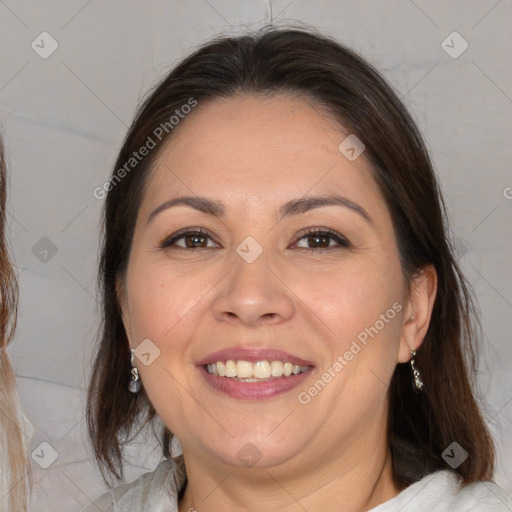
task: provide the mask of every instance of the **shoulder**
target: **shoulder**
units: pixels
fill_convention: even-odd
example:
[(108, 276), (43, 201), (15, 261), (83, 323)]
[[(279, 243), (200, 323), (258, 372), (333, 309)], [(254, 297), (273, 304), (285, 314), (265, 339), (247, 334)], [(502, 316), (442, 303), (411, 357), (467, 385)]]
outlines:
[(477, 482), (461, 487), (459, 477), (454, 471), (448, 470), (433, 472), (407, 488), (394, 498), (376, 508), (371, 512), (391, 512), (399, 510), (403, 512), (486, 512), (512, 512), (512, 498), (494, 482)]
[(163, 460), (154, 471), (145, 473), (133, 482), (122, 484), (112, 489), (85, 508), (82, 512), (144, 512), (148, 510), (162, 512), (177, 512), (177, 496), (186, 478), (183, 469), (171, 460)]

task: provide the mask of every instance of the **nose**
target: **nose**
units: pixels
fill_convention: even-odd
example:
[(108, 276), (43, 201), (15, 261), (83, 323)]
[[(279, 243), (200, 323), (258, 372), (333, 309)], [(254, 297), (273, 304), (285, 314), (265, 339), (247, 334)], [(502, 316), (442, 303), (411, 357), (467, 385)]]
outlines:
[(215, 317), (221, 321), (242, 324), (249, 327), (254, 327), (260, 325), (273, 325), (289, 320), (293, 316), (295, 308), (292, 298), (293, 294), (285, 281), (274, 271), (268, 265), (265, 257), (262, 255), (250, 264), (237, 256), (233, 267), (224, 280), (214, 300), (213, 308)]

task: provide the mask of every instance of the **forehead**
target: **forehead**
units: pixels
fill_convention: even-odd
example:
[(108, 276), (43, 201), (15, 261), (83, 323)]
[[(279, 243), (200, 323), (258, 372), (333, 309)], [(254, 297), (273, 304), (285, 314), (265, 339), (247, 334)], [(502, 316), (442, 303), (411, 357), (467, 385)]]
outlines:
[(295, 197), (333, 193), (352, 195), (351, 199), (364, 202), (380, 200), (380, 193), (371, 173), (370, 167), (363, 156), (351, 162), (339, 151), (338, 146), (350, 134), (325, 108), (306, 99), (287, 95), (261, 96), (241, 95), (236, 97), (211, 100), (197, 106), (191, 114), (178, 126), (156, 162), (146, 192), (146, 202), (155, 202), (168, 199), (169, 194), (182, 195), (198, 194), (221, 198), (227, 201), (238, 201), (241, 207), (248, 197), (253, 198), (261, 204), (287, 195)]

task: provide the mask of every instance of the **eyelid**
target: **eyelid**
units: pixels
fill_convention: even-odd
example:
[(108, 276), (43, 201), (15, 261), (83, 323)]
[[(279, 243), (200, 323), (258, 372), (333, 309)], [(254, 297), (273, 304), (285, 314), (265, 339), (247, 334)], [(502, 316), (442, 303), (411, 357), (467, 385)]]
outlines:
[[(338, 243), (340, 247), (352, 247), (351, 243), (346, 237), (335, 231), (331, 229), (323, 227), (310, 227), (306, 228), (294, 236), (294, 240), (293, 244), (295, 244), (304, 238), (308, 236), (321, 235), (326, 235), (330, 236)], [(317, 252), (319, 251), (319, 249), (309, 248), (302, 248), (300, 249), (311, 250)], [(328, 249), (332, 249), (336, 247), (331, 247)], [(325, 248), (322, 250), (326, 250)]]
[[(189, 227), (190, 228), (185, 228), (164, 238), (158, 245), (159, 248), (164, 249), (172, 246), (184, 249), (187, 249), (176, 245), (175, 244), (176, 241), (188, 235), (196, 234), (207, 237), (213, 242), (218, 245), (220, 245), (215, 239), (208, 231), (203, 228), (199, 228)], [(207, 248), (197, 248), (200, 249), (208, 249)]]

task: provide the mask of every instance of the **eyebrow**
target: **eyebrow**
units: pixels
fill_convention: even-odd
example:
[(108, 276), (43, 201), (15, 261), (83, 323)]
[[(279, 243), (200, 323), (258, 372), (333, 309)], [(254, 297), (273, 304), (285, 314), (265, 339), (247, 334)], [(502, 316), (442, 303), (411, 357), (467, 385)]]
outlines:
[[(288, 201), (280, 207), (279, 211), (281, 219), (288, 216), (297, 215), (305, 213), (316, 208), (330, 206), (340, 206), (348, 208), (358, 214), (370, 224), (373, 225), (371, 217), (363, 207), (356, 203), (344, 197), (337, 195), (329, 195), (327, 196), (309, 196)], [(171, 199), (163, 203), (152, 211), (148, 218), (147, 224), (158, 214), (172, 207), (182, 205), (191, 207), (203, 213), (217, 217), (225, 217), (226, 209), (222, 202), (203, 197), (191, 196), (184, 196)]]

